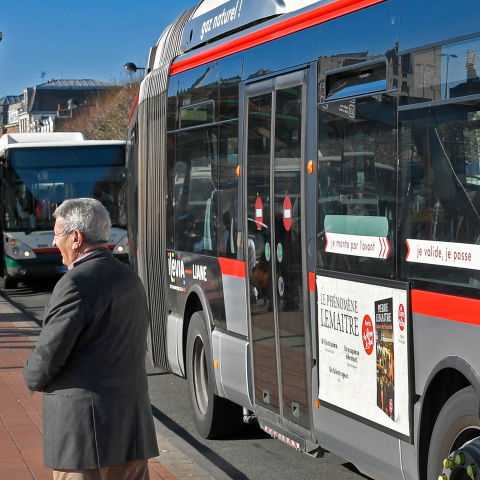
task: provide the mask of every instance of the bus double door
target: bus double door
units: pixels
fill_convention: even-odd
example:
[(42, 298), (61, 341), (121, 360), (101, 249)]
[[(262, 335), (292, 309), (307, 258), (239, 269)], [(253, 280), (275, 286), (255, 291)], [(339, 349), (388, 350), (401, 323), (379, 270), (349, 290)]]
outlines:
[(244, 209), (249, 238), (244, 241), (249, 283), (250, 311), (255, 405), (268, 410), (279, 416), (284, 427), (310, 429), (310, 414), (307, 372), (307, 354), (305, 330), (305, 306), (303, 253), (304, 245), (302, 234), (302, 177), (301, 170), (304, 163), (305, 127), (305, 82), (306, 72), (301, 71), (250, 85), (245, 88), (245, 111), (247, 118), (245, 128), (246, 205)]

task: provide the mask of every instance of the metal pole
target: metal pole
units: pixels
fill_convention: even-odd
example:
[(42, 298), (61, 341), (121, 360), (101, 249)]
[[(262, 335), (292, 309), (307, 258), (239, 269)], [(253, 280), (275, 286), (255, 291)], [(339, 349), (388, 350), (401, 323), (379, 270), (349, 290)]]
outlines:
[(447, 54), (447, 59), (446, 74), (446, 78), (445, 95), (445, 99), (449, 98), (448, 97), (448, 85), (449, 67), (449, 60), (450, 56), (451, 55)]

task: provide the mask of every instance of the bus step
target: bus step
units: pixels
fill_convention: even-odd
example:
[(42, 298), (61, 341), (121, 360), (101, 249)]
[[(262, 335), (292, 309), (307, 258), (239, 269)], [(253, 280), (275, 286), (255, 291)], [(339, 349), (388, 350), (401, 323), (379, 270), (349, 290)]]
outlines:
[(259, 418), (259, 423), (262, 429), (263, 430), (274, 438), (276, 438), (293, 447), (299, 451), (305, 452), (306, 442), (304, 438), (278, 425), (267, 423), (264, 418)]

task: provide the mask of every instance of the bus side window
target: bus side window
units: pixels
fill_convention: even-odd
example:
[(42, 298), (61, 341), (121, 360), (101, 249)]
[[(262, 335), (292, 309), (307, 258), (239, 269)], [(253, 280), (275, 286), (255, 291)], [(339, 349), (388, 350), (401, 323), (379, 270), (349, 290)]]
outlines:
[(189, 185), (190, 181), (190, 170), (185, 162), (181, 161), (177, 161), (175, 168), (175, 249), (180, 250), (186, 250), (186, 238), (187, 226)]
[(208, 229), (205, 223), (207, 212), (211, 221), (216, 222), (218, 210), (214, 194), (217, 188), (218, 167), (217, 154), (217, 127), (210, 127), (177, 134), (176, 139), (175, 180), (175, 249), (192, 253), (204, 253), (216, 256), (216, 235), (210, 244), (205, 243), (205, 233)]
[(226, 257), (235, 258), (236, 218), (237, 199), (232, 195), (232, 191), (221, 191), (219, 203), (218, 239), (218, 252), (219, 256)]
[(237, 217), (238, 199), (238, 178), (236, 173), (238, 158), (238, 122), (220, 125), (219, 159), (218, 182), (219, 187), (218, 208), (218, 225), (217, 229), (218, 237), (217, 243), (218, 247), (218, 256), (230, 258), (236, 258)]
[(218, 207), (218, 190), (214, 190), (206, 203), (206, 207), (204, 219), (204, 229), (202, 241), (197, 244), (194, 249), (194, 253), (200, 253), (203, 251), (208, 252), (212, 252), (216, 250), (217, 242), (217, 238), (216, 234), (218, 223), (217, 215)]
[(166, 245), (167, 249), (175, 249), (175, 212), (176, 192), (175, 148), (175, 135), (168, 134), (167, 149), (167, 169), (166, 173), (167, 177), (167, 191), (166, 214), (166, 223), (165, 227), (166, 231)]
[(400, 118), (401, 132), (400, 152), (402, 176), (402, 190), (399, 196), (403, 203), (402, 273), (405, 277), (454, 283), (460, 285), (480, 286), (480, 276), (476, 268), (468, 268), (468, 264), (450, 263), (446, 257), (444, 264), (436, 265), (427, 258), (417, 262), (407, 261), (407, 240), (431, 242), (442, 243), (441, 253), (450, 251), (451, 255), (471, 251), (471, 247), (462, 248), (461, 244), (474, 245), (480, 244), (480, 159), (479, 155), (480, 121), (480, 101), (453, 104), (430, 108), (403, 111)]
[[(326, 108), (319, 106), (318, 164), (318, 198), (317, 267), (326, 269), (389, 278), (393, 278), (395, 274), (394, 255), (396, 212), (396, 142), (395, 99), (388, 95), (378, 95), (351, 100), (352, 109), (351, 116), (344, 115), (342, 102), (330, 102)], [(389, 246), (387, 257), (382, 256), (364, 255), (360, 245), (376, 245), (375, 241)], [(337, 248), (333, 248), (333, 242), (337, 243)], [(341, 242), (344, 246), (339, 248)]]

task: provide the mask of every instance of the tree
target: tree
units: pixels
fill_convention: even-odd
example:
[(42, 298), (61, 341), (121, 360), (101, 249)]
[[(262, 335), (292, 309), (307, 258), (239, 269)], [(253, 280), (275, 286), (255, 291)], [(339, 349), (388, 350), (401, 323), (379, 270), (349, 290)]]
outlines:
[(135, 97), (138, 91), (138, 83), (127, 83), (120, 89), (107, 91), (97, 95), (88, 100), (85, 105), (81, 105), (71, 111), (73, 116), (70, 118), (57, 119), (56, 130), (61, 132), (74, 131), (82, 132), (88, 140), (92, 140), (96, 139), (109, 140), (126, 140), (127, 125)]

